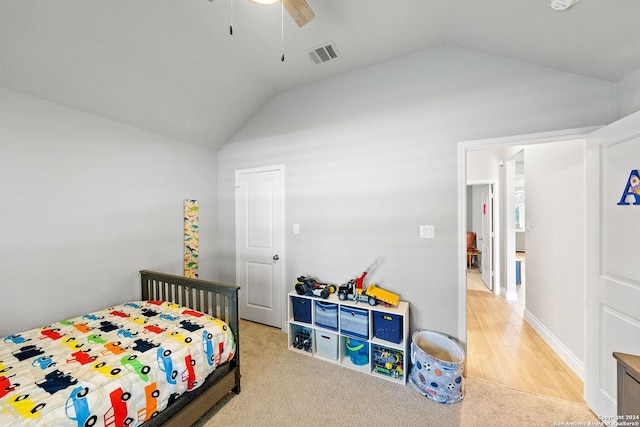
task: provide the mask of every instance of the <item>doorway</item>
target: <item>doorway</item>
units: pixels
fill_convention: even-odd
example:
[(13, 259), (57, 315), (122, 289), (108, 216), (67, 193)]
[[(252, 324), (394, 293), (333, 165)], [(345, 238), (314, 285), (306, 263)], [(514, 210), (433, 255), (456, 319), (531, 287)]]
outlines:
[(494, 291), (494, 233), (495, 224), (493, 215), (494, 209), (494, 182), (484, 184), (474, 183), (467, 186), (467, 199), (468, 203), (467, 216), (467, 274), (472, 275), (475, 283), (485, 285), (489, 291)]
[(236, 271), (237, 283), (240, 287), (239, 296), (239, 310), (241, 318), (279, 328), (283, 326), (284, 273), (284, 165), (236, 171), (235, 183), (236, 191), (236, 232), (237, 244)]
[(511, 159), (514, 161), (514, 175), (512, 178), (514, 182), (513, 201), (514, 223), (514, 228), (506, 231), (513, 234), (515, 245), (515, 281), (514, 286), (515, 292), (514, 296), (523, 309), (526, 305), (526, 195), (525, 168), (524, 149)]
[[(467, 197), (466, 185), (474, 179), (472, 170), (467, 169), (467, 154), (486, 151), (495, 154), (495, 161), (492, 165), (495, 169), (502, 187), (497, 193), (501, 198), (501, 202), (496, 202), (497, 215), (502, 214), (503, 221), (497, 220), (496, 234), (501, 234), (496, 239), (496, 251), (501, 255), (496, 255), (496, 288), (502, 296), (507, 296), (509, 289), (508, 282), (513, 279), (515, 289), (516, 269), (516, 242), (515, 233), (508, 233), (506, 223), (512, 221), (515, 230), (515, 178), (510, 185), (506, 178), (511, 169), (515, 177), (517, 159), (516, 155), (524, 147), (531, 146), (531, 151), (540, 153), (545, 143), (559, 143), (565, 141), (569, 143), (579, 139), (584, 140), (584, 135), (592, 129), (553, 132), (532, 135), (459, 143), (459, 206), (459, 247), (462, 249), (466, 243), (466, 225)], [(582, 380), (582, 368), (579, 359), (570, 352), (582, 355), (582, 349), (578, 346), (568, 349), (549, 331), (541, 331), (546, 323), (536, 321), (534, 313), (543, 321), (549, 320), (544, 317), (549, 311), (543, 313), (539, 310), (540, 304), (544, 304), (544, 295), (542, 300), (535, 300), (538, 310), (527, 313), (526, 326), (530, 326), (543, 338), (543, 342), (550, 348), (578, 379)], [(461, 249), (460, 270), (460, 289), (459, 296), (463, 320), (460, 336), (467, 343), (467, 325), (466, 260)], [(536, 233), (539, 245), (543, 235), (549, 241), (548, 229), (549, 225), (543, 212), (537, 211), (539, 221)], [(561, 334), (559, 338), (567, 340), (566, 330), (551, 330)], [(537, 271), (547, 274), (545, 268), (539, 269), (542, 256), (538, 256)], [(537, 283), (544, 279), (539, 273)], [(469, 359), (473, 358), (473, 354), (468, 352)], [(541, 162), (537, 161), (534, 165), (539, 166)], [(555, 144), (546, 144), (546, 146), (555, 146)], [(536, 294), (540, 298), (541, 290)], [(560, 304), (548, 304), (555, 307)], [(542, 144), (534, 148), (534, 144)], [(508, 202), (510, 194), (512, 202)], [(548, 191), (542, 188), (542, 193)], [(550, 324), (555, 326), (552, 319)]]

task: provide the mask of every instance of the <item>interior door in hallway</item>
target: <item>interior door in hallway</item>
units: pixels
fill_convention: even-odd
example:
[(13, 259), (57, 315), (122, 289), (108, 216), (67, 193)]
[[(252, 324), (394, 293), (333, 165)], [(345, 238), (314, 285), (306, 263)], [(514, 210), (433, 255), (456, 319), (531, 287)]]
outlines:
[(284, 167), (271, 167), (238, 171), (236, 173), (236, 271), (237, 283), (241, 288), (239, 292), (239, 311), (242, 318), (276, 327), (282, 327), (283, 310), (283, 286), (282, 281), (284, 276), (282, 255), (283, 243), (283, 219), (284, 215), (283, 198), (283, 181)]
[(594, 132), (587, 137), (587, 201), (586, 212), (587, 236), (586, 343), (585, 366), (585, 397), (588, 404), (598, 416), (616, 416), (617, 391), (616, 364), (611, 352), (640, 354), (640, 270), (638, 266), (638, 241), (640, 237), (640, 178), (637, 174), (640, 167), (640, 113), (635, 113)]
[(479, 243), (481, 254), (481, 263), (482, 279), (490, 290), (494, 290), (493, 283), (493, 256), (492, 252), (493, 240), (493, 185), (489, 184), (481, 187), (481, 198), (483, 206), (481, 228), (481, 234)]

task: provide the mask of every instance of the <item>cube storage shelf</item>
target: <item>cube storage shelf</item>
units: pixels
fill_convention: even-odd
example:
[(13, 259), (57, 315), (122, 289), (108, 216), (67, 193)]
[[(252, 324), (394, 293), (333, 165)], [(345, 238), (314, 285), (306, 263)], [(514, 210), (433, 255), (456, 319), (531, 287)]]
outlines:
[(406, 384), (410, 360), (409, 353), (409, 303), (401, 300), (397, 306), (370, 305), (366, 302), (340, 301), (334, 293), (327, 299), (299, 295), (295, 292), (291, 292), (288, 297), (288, 334), (289, 350), (294, 351), (394, 382)]

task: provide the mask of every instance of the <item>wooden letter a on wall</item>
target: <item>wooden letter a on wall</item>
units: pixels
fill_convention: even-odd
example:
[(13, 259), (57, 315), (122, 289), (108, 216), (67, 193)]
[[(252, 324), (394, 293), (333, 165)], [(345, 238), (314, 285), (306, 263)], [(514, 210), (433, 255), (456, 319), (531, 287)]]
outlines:
[(637, 170), (632, 170), (628, 180), (624, 191), (620, 200), (617, 204), (620, 205), (630, 205), (627, 201), (628, 196), (632, 196), (636, 199), (633, 205), (640, 205), (640, 176)]

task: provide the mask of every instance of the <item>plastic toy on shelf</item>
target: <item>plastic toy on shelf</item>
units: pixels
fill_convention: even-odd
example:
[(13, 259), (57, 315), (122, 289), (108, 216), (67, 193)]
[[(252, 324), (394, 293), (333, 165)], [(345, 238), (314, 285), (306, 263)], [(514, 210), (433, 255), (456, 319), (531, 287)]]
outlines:
[(327, 299), (330, 295), (336, 291), (336, 286), (332, 284), (319, 283), (317, 280), (304, 276), (299, 276), (295, 285), (295, 289), (298, 295), (315, 296), (319, 296), (325, 299)]
[(401, 350), (387, 348), (374, 344), (372, 347), (372, 354), (374, 371), (382, 375), (397, 378), (402, 377), (404, 374), (403, 362), (404, 354)]
[(366, 290), (363, 289), (363, 283), (366, 276), (378, 262), (376, 259), (362, 274), (360, 277), (353, 279), (339, 287), (338, 292), (338, 298), (341, 300), (352, 300), (356, 302), (361, 301), (367, 301), (370, 305), (375, 306), (380, 301), (386, 304), (397, 305), (399, 300), (399, 296), (391, 292), (370, 284)]
[(365, 292), (366, 295), (370, 297), (373, 296), (377, 300), (381, 301), (384, 303), (389, 304), (395, 306), (398, 304), (399, 299), (399, 295), (396, 294), (378, 287), (373, 284), (370, 284)]
[(312, 330), (309, 328), (296, 325), (294, 333), (293, 338), (292, 346), (297, 349), (310, 353), (312, 352)]

